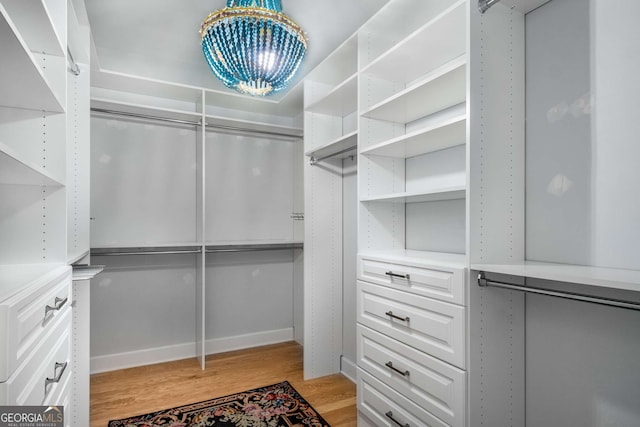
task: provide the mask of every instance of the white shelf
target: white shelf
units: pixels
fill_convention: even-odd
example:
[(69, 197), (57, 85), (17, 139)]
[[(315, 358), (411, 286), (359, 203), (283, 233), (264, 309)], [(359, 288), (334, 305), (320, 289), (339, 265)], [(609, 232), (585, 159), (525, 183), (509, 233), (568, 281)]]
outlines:
[(135, 103), (116, 101), (103, 98), (91, 98), (91, 108), (110, 110), (126, 113), (138, 114), (164, 118), (196, 122), (200, 122), (203, 114), (192, 111), (188, 111), (169, 108), (156, 107)]
[(70, 267), (62, 264), (46, 263), (42, 264), (22, 264), (0, 265), (0, 301), (3, 301), (20, 292), (28, 291), (32, 286), (40, 284), (46, 281), (50, 281), (70, 270)]
[(441, 122), (389, 140), (381, 142), (361, 151), (361, 154), (384, 156), (398, 158), (408, 158), (464, 144), (466, 143), (466, 114), (450, 118)]
[(59, 100), (41, 69), (36, 62), (28, 47), (1, 4), (0, 5), (0, 49), (3, 58), (0, 70), (0, 102), (3, 106), (53, 112), (64, 112), (63, 103)]
[(360, 199), (361, 202), (374, 202), (397, 203), (415, 203), (437, 201), (460, 199), (464, 199), (466, 194), (466, 186), (460, 185), (447, 188), (441, 188), (423, 192), (410, 192), (396, 193), (374, 196), (365, 197)]
[(64, 18), (61, 16), (54, 16), (55, 10), (50, 10), (47, 4), (52, 2), (43, 0), (3, 0), (2, 4), (16, 26), (20, 30), (29, 49), (34, 52), (43, 53), (50, 55), (61, 56), (65, 56), (66, 52), (66, 43), (59, 37), (54, 20)]
[(472, 264), (471, 268), (475, 270), (508, 275), (564, 282), (632, 291), (640, 291), (640, 271), (586, 266), (528, 261), (505, 264)]
[(332, 86), (336, 86), (348, 79), (350, 75), (357, 71), (357, 60), (358, 54), (357, 45), (358, 39), (356, 33), (342, 44), (305, 77), (305, 79), (309, 79), (316, 82), (320, 82)]
[(333, 89), (325, 96), (307, 107), (305, 111), (316, 113), (342, 117), (356, 111), (357, 107), (357, 73), (351, 76)]
[(466, 0), (461, 0), (428, 22), (400, 43), (394, 46), (363, 69), (361, 73), (386, 80), (408, 83), (418, 78), (425, 73), (445, 64), (466, 53), (466, 34), (464, 30), (466, 26)]
[(269, 239), (267, 240), (263, 240), (227, 241), (207, 241), (205, 245), (206, 247), (215, 246), (236, 246), (240, 247), (249, 246), (257, 246), (262, 245), (266, 246), (275, 245), (295, 245), (304, 243), (300, 240)]
[(0, 184), (51, 186), (64, 186), (63, 180), (54, 176), (44, 168), (29, 162), (11, 148), (0, 142)]
[(354, 131), (335, 140), (314, 149), (306, 152), (305, 155), (316, 159), (323, 158), (334, 157), (343, 159), (349, 157), (354, 154), (357, 147), (357, 131)]
[(502, 0), (501, 3), (505, 6), (511, 9), (512, 8), (524, 14), (525, 14), (541, 6), (550, 1), (551, 0)]
[(418, 264), (426, 268), (450, 267), (463, 269), (467, 267), (466, 255), (453, 253), (410, 250), (392, 250), (388, 251), (380, 250), (365, 251), (358, 252), (359, 256), (383, 262), (408, 262), (412, 264)]
[(160, 248), (164, 249), (177, 248), (187, 248), (191, 247), (202, 246), (202, 243), (185, 241), (187, 242), (120, 242), (96, 245), (92, 245), (91, 250), (94, 251), (111, 250), (113, 251), (123, 249), (121, 250), (140, 249), (155, 249)]
[(366, 117), (398, 123), (408, 123), (436, 112), (466, 101), (466, 56), (461, 56), (428, 74), (419, 82), (392, 96), (376, 104), (361, 114)]
[(277, 134), (283, 136), (288, 136), (298, 138), (303, 136), (303, 129), (296, 127), (279, 125), (263, 122), (248, 120), (244, 120), (212, 115), (206, 115), (206, 122), (208, 126), (215, 127), (228, 127), (260, 132)]

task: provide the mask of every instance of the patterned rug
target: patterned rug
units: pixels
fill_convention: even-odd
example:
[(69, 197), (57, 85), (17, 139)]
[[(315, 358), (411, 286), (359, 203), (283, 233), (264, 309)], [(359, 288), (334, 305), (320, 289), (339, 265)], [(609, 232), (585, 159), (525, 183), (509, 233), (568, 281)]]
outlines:
[(170, 409), (124, 419), (110, 421), (108, 427), (207, 427), (211, 426), (220, 427), (329, 427), (329, 425), (313, 408), (286, 380), (280, 383), (235, 394)]

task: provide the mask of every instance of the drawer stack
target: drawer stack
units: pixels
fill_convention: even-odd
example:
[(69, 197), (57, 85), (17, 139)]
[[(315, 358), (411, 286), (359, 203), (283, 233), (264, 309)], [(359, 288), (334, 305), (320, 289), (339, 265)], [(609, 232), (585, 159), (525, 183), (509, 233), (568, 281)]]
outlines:
[(71, 389), (71, 268), (66, 266), (50, 268), (46, 273), (33, 272), (31, 278), (27, 272), (23, 285), (14, 289), (8, 286), (0, 287), (0, 405), (64, 405), (68, 407)]
[(360, 413), (360, 425), (391, 426), (439, 426), (464, 427), (466, 399), (465, 300), (465, 267), (445, 263), (440, 265), (413, 258), (403, 259), (361, 254), (358, 259), (357, 337), (358, 361), (358, 405)]

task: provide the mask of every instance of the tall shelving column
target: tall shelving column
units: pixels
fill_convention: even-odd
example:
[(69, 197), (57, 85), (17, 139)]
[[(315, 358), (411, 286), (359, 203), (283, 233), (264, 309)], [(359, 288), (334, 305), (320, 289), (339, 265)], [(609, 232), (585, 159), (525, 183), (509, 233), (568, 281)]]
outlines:
[[(468, 196), (467, 159), (468, 0), (391, 1), (359, 30), (359, 144), (358, 289), (357, 308), (358, 330), (358, 393), (359, 425), (372, 426), (394, 424), (465, 426), (467, 394), (466, 307), (466, 286), (468, 245), (466, 200)], [(433, 383), (429, 373), (438, 375), (446, 386), (440, 387)]]
[(340, 46), (322, 63), (308, 75), (304, 82), (304, 140), (305, 154), (308, 158), (304, 165), (305, 205), (304, 307), (304, 366), (305, 378), (313, 378), (340, 372), (342, 349), (343, 242), (342, 223), (343, 202), (342, 197), (343, 158), (355, 155), (358, 136), (357, 129), (357, 38), (353, 36)]

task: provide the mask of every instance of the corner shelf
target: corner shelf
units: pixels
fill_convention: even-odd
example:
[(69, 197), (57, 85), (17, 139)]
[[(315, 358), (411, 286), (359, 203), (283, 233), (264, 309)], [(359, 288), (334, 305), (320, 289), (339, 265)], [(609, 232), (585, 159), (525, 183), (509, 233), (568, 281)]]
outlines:
[(466, 114), (457, 116), (407, 134), (385, 141), (381, 142), (361, 151), (361, 154), (382, 156), (398, 158), (408, 158), (464, 144), (466, 143)]
[(493, 273), (563, 282), (630, 291), (640, 292), (640, 271), (599, 267), (531, 261), (525, 261), (506, 264), (472, 264), (470, 269)]
[(322, 114), (337, 116), (344, 116), (357, 110), (357, 73), (355, 73), (334, 88), (325, 96), (305, 108), (305, 111)]
[(367, 117), (397, 123), (408, 123), (436, 112), (466, 101), (466, 56), (461, 56), (433, 71), (426, 75), (424, 79), (400, 92), (376, 104), (360, 115)]
[(25, 185), (52, 186), (64, 186), (64, 181), (52, 175), (49, 171), (44, 168), (29, 162), (9, 147), (0, 142), (0, 184)]
[(47, 1), (43, 0), (4, 0), (2, 4), (19, 30), (21, 29), (25, 41), (30, 51), (42, 53), (57, 56), (65, 56), (66, 52), (66, 42), (61, 40), (56, 29), (54, 19), (66, 19), (66, 16), (52, 16), (52, 11), (47, 5)]
[[(466, 0), (461, 0), (428, 22), (400, 43), (393, 47), (362, 69), (362, 73), (378, 78), (391, 81), (401, 81), (408, 84), (427, 72), (466, 53), (466, 42), (465, 33), (458, 30), (466, 26)], [(421, 54), (429, 51), (429, 55)]]
[(360, 199), (361, 202), (374, 202), (397, 203), (414, 203), (449, 200), (462, 199), (466, 197), (466, 185), (459, 185), (446, 188), (440, 188), (425, 192), (410, 192), (396, 193), (374, 196), (365, 197)]
[(346, 158), (354, 155), (357, 148), (358, 132), (354, 131), (326, 144), (312, 150), (307, 151), (305, 155), (317, 161), (324, 159), (333, 157), (342, 158)]
[[(55, 93), (46, 77), (36, 62), (28, 47), (1, 4), (0, 5), (0, 38), (3, 56), (3, 63), (0, 69), (0, 91), (3, 95), (0, 101), (3, 106), (61, 113), (65, 111), (63, 104)], [(16, 84), (16, 79), (20, 79), (20, 84)]]

